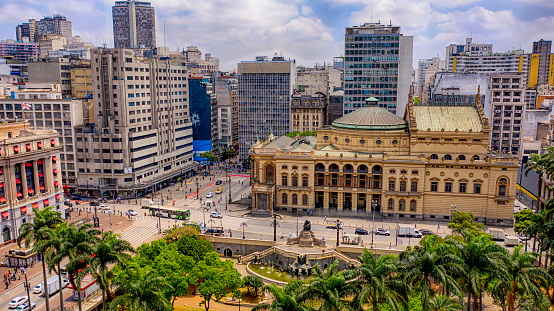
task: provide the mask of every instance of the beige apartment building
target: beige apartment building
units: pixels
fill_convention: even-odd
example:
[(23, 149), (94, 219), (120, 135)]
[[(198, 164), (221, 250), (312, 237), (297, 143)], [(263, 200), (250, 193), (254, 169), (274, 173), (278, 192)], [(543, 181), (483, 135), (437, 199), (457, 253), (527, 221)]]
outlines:
[(28, 72), (29, 82), (34, 83), (57, 83), (61, 85), (62, 97), (67, 98), (73, 96), (72, 89), (72, 77), (71, 70), (77, 68), (90, 69), (90, 60), (79, 60), (62, 57), (60, 58), (40, 58), (34, 59), (27, 64), (28, 68)]
[(291, 112), (291, 132), (297, 132), (314, 131), (317, 129), (322, 127), (327, 124), (327, 96), (322, 93), (317, 93), (310, 95), (303, 95), (296, 92), (292, 95)]
[(2, 242), (6, 243), (15, 240), (22, 224), (33, 220), (33, 208), (41, 209), (47, 206), (54, 206), (56, 210), (62, 213), (62, 217), (67, 217), (63, 203), (64, 197), (60, 171), (60, 146), (57, 132), (52, 130), (31, 130), (26, 122), (4, 122), (0, 123), (0, 210), (1, 218), (0, 229), (2, 233)]
[(92, 49), (91, 54), (93, 81), (94, 123), (76, 129), (77, 137), (75, 146), (77, 150), (78, 184), (78, 191), (82, 194), (107, 197), (133, 197), (144, 193), (181, 175), (185, 175), (197, 166), (193, 161), (192, 138), (192, 125), (190, 120), (189, 109), (187, 73), (184, 56), (180, 59), (176, 55), (169, 59), (164, 57), (144, 58), (135, 56), (131, 49)]
[(410, 95), (404, 119), (369, 101), (367, 105), (334, 121), (331, 126), (317, 130), (317, 137), (294, 138), (272, 136), (266, 142), (257, 141), (251, 148), (253, 214), (270, 215), (273, 210), (285, 210), (295, 212), (306, 212), (313, 211), (324, 216), (342, 215), (366, 217), (375, 212), (377, 218), (449, 221), (454, 211), (471, 212), (480, 222), (497, 225), (512, 225), (518, 157), (507, 154), (492, 154), (488, 152), (490, 125), (481, 106), (452, 106), (412, 105)]

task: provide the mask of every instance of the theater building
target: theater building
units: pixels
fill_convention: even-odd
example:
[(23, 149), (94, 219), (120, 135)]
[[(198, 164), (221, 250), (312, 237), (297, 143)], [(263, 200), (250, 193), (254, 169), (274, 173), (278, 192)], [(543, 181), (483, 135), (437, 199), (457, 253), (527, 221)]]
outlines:
[(384, 219), (407, 219), (449, 221), (454, 211), (472, 212), (478, 221), (490, 224), (512, 225), (518, 157), (510, 154), (494, 154), (489, 152), (489, 122), (480, 106), (465, 104), (456, 106), (424, 105), (414, 105), (409, 101), (404, 118), (399, 117), (383, 108), (378, 107), (376, 98), (369, 98), (365, 106), (334, 121), (331, 126), (317, 130), (317, 136), (292, 138), (271, 136), (267, 141), (255, 143), (251, 150), (253, 214), (270, 216), (273, 210), (284, 210), (294, 212), (306, 212), (313, 211), (320, 215), (371, 216), (372, 211)]

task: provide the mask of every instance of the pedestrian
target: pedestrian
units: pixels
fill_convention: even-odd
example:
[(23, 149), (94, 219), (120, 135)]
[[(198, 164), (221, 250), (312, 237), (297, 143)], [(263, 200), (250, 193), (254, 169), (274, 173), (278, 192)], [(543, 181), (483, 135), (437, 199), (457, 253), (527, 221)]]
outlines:
[(5, 281), (5, 289), (8, 289), (8, 285), (9, 285), (8, 281)]
[(390, 242), (389, 245), (389, 249), (392, 248), (392, 242)]
[(324, 221), (326, 224), (327, 220), (327, 217), (325, 215), (324, 217)]

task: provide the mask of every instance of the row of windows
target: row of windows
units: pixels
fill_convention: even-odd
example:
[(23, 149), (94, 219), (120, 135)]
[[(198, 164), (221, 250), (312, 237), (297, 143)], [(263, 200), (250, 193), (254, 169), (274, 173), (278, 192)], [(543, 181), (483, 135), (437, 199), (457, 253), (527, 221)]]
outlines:
[[(302, 179), (302, 187), (308, 187), (309, 185), (309, 179), (307, 176), (303, 176)], [(291, 186), (296, 187), (298, 186), (298, 177), (296, 176), (292, 176), (291, 179)], [(287, 176), (286, 174), (282, 176), (282, 178), (281, 182), (282, 186), (288, 186), (288, 174)]]
[[(406, 202), (404, 199), (400, 199), (398, 203), (398, 210), (401, 211), (405, 211), (406, 206)], [(417, 210), (417, 203), (415, 200), (411, 200), (410, 203), (410, 211), (412, 212), (416, 212)], [(394, 210), (394, 201), (393, 199), (389, 199), (388, 202), (388, 210)]]
[[(304, 194), (303, 196), (302, 194), (302, 205), (307, 206), (308, 204), (308, 195)], [(298, 196), (297, 194), (293, 194), (292, 197), (292, 205), (298, 205)], [(288, 196), (285, 192), (283, 195), (282, 193), (282, 204), (288, 204)]]
[[(399, 191), (402, 192), (406, 192), (407, 186), (407, 181), (400, 181), (399, 183), (400, 187)], [(396, 181), (394, 180), (389, 180), (389, 191), (396, 191)], [(416, 181), (412, 181), (410, 191), (413, 192), (417, 192), (418, 190), (418, 182)]]
[[(445, 182), (444, 185), (444, 192), (448, 192), (449, 193), (453, 192), (453, 183), (451, 182)], [(467, 183), (465, 182), (460, 182), (459, 185), (458, 192), (461, 193), (467, 193)], [(481, 192), (482, 185), (479, 183), (474, 183), (473, 193), (476, 194), (480, 194)], [(431, 192), (438, 192), (438, 182), (431, 182)], [(501, 195), (505, 195), (505, 187), (503, 189), (503, 194)]]
[[(461, 161), (465, 161), (466, 160), (466, 156), (464, 155), (460, 155), (456, 158)], [(436, 154), (432, 154), (429, 159), (438, 160), (439, 158), (440, 157)], [(450, 154), (446, 154), (445, 156), (444, 154), (444, 160), (451, 160), (453, 159), (451, 155)], [(477, 155), (475, 155), (471, 157), (474, 160), (480, 160), (480, 157)]]

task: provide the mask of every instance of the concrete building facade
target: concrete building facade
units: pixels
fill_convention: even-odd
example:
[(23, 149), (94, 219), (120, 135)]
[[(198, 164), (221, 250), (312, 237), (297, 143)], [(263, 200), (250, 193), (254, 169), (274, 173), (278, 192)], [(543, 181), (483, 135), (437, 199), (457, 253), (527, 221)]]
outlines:
[(155, 10), (152, 6), (150, 2), (141, 2), (134, 0), (129, 0), (125, 1), (116, 1), (112, 9), (113, 22), (114, 44), (114, 48), (141, 49), (152, 49), (156, 48)]
[(291, 132), (297, 132), (314, 131), (317, 129), (322, 127), (327, 124), (327, 115), (328, 99), (326, 95), (320, 92), (311, 95), (307, 95), (296, 93), (292, 95), (291, 112)]
[(371, 96), (378, 99), (381, 106), (395, 113), (400, 116), (404, 114), (409, 91), (412, 68), (413, 37), (403, 35), (399, 26), (385, 25), (378, 23), (366, 23), (360, 26), (349, 27), (345, 28), (344, 91), (344, 114), (349, 113), (364, 105), (364, 101)]
[(91, 61), (67, 58), (63, 57), (64, 58), (37, 58), (28, 63), (29, 82), (36, 83), (60, 83), (63, 97), (67, 98), (72, 96), (72, 90), (71, 69), (73, 68), (90, 69), (90, 62)]
[(291, 98), (295, 84), (296, 76), (295, 62), (291, 60), (286, 60), (282, 57), (273, 57), (271, 61), (266, 57), (257, 57), (255, 61), (244, 61), (238, 64), (238, 113), (239, 135), (239, 159), (245, 160), (252, 144), (258, 140), (267, 138), (271, 132), (275, 135), (286, 135), (290, 130), (290, 120)]
[(29, 19), (29, 22), (20, 24), (16, 26), (16, 41), (38, 42), (38, 38), (39, 36), (37, 27), (37, 23), (35, 19)]
[(237, 79), (233, 78), (230, 76), (221, 76), (215, 78), (215, 87), (214, 89), (217, 96), (218, 115), (218, 119), (219, 145), (221, 150), (226, 149), (234, 149), (238, 142), (238, 123), (238, 116), (236, 115), (237, 93)]
[(18, 61), (26, 63), (34, 58), (39, 57), (40, 53), (39, 43), (16, 41), (8, 39), (0, 41), (0, 55), (5, 56), (10, 56), (14, 59)]

